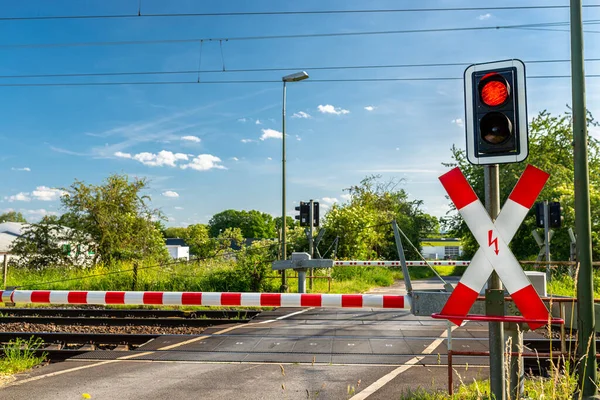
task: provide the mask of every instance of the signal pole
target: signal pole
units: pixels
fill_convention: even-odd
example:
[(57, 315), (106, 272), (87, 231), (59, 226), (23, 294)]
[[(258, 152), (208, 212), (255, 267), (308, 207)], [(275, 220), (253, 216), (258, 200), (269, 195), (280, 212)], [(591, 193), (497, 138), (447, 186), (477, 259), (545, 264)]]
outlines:
[(546, 271), (547, 281), (550, 282), (551, 278), (551, 269), (550, 260), (551, 262), (550, 253), (550, 240), (549, 211), (548, 202), (546, 199), (543, 203), (544, 217), (544, 235), (545, 249), (546, 267)]
[[(504, 368), (504, 331), (502, 322), (489, 322), (489, 345), (490, 367), (490, 386), (491, 392), (496, 400), (504, 400), (506, 396)], [(495, 221), (500, 211), (499, 180), (499, 168), (498, 163), (484, 166), (485, 196), (485, 205), (492, 221)], [(486, 315), (504, 315), (504, 292), (502, 283), (494, 270), (488, 282), (488, 288), (485, 293), (486, 303)]]
[(587, 115), (585, 99), (584, 53), (583, 40), (582, 17), (582, 5), (581, 0), (570, 0), (572, 93), (574, 151), (574, 169), (575, 207), (577, 246), (577, 259), (579, 263), (579, 271), (577, 285), (577, 291), (579, 355), (581, 361), (579, 365), (579, 389), (578, 398), (583, 399), (589, 399), (596, 395), (597, 366), (596, 355), (594, 302), (593, 293), (591, 226), (589, 191), (589, 181), (587, 135)]

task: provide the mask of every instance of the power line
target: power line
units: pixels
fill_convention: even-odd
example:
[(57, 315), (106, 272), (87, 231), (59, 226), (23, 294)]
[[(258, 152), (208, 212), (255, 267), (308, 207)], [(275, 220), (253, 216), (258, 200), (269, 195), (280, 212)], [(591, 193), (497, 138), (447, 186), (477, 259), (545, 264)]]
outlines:
[[(365, 36), (419, 33), (434, 33), (491, 30), (508, 29), (517, 29), (541, 27), (568, 26), (570, 22), (547, 22), (545, 23), (510, 25), (471, 27), (437, 28), (375, 31), (351, 32), (325, 33), (303, 34), (271, 35), (249, 36), (242, 36), (226, 38), (206, 38), (141, 40), (123, 41), (79, 42), (49, 43), (15, 44), (6, 44), (0, 45), (0, 48), (6, 49), (17, 48), (46, 48), (69, 47), (111, 46), (120, 45), (133, 45), (166, 44), (197, 43), (215, 41), (221, 42), (234, 41), (268, 40), (279, 39), (317, 38), (324, 37), (342, 37)], [(584, 24), (599, 24), (600, 20), (584, 21)]]
[[(58, 87), (81, 86), (111, 86), (134, 85), (204, 85), (227, 84), (258, 84), (281, 83), (280, 79), (276, 80), (232, 80), (210, 81), (153, 81), (131, 82), (68, 82), (46, 83), (10, 83), (0, 84), (0, 87)], [(359, 78), (337, 79), (310, 79), (305, 82), (310, 83), (334, 83), (357, 82), (407, 82), (430, 81), (452, 81), (463, 80), (463, 77), (411, 77), (409, 78)], [(528, 76), (528, 79), (550, 79), (571, 78), (571, 75), (541, 75), (537, 76)], [(599, 78), (600, 74), (591, 74), (584, 76), (587, 78)]]
[[(413, 13), (436, 12), (457, 12), (480, 11), (535, 10), (570, 9), (568, 5), (540, 5), (538, 6), (508, 6), (437, 8), (414, 8), (392, 9), (370, 9), (348, 10), (317, 10), (275, 11), (255, 11), (233, 12), (195, 13), (166, 13), (144, 14), (139, 13), (125, 14), (99, 15), (70, 15), (54, 16), (0, 17), (0, 21), (26, 21), (82, 19), (86, 20), (93, 19), (116, 19), (139, 18), (196, 17), (242, 16), (265, 16), (288, 15), (319, 15), (342, 14), (364, 14), (387, 13)], [(583, 5), (584, 8), (598, 8), (600, 5), (596, 4)]]
[[(451, 62), (449, 63), (431, 63), (366, 65), (344, 66), (284, 67), (251, 68), (235, 69), (185, 70), (163, 71), (129, 71), (107, 72), (73, 73), (54, 73), (32, 74), (6, 75), (0, 75), (0, 79), (46, 78), (79, 77), (90, 77), (131, 76), (164, 75), (172, 75), (218, 73), (236, 73), (269, 72), (295, 70), (343, 70), (366, 69), (380, 69), (409, 68), (416, 67), (421, 68), (442, 67), (465, 66), (475, 64), (472, 62)], [(566, 63), (571, 61), (568, 59), (557, 59), (553, 60), (529, 60), (524, 62), (528, 64), (549, 63)], [(589, 58), (584, 61), (595, 62), (600, 61), (600, 58)]]

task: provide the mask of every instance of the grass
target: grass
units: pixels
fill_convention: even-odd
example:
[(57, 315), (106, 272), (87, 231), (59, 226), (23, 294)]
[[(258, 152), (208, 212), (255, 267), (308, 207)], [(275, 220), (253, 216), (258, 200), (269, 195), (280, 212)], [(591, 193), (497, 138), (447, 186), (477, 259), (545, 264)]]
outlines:
[[(236, 284), (237, 279), (231, 279), (235, 273), (234, 263), (230, 261), (220, 261), (218, 262), (188, 263), (173, 263), (162, 266), (150, 265), (141, 265), (138, 269), (135, 290), (150, 291), (235, 291), (240, 288)], [(134, 280), (133, 265), (129, 263), (123, 263), (115, 267), (110, 268), (101, 265), (96, 267), (86, 269), (66, 268), (61, 267), (44, 269), (40, 271), (16, 268), (10, 269), (7, 286), (17, 286), (28, 289), (73, 290), (77, 289), (106, 291), (117, 290), (132, 290)]]
[[(552, 294), (562, 296), (574, 296), (576, 292), (576, 281), (566, 272), (564, 273), (553, 273), (552, 278), (547, 285), (547, 291)], [(594, 269), (593, 273), (594, 299), (600, 299), (600, 271)]]
[[(533, 377), (525, 380), (524, 385), (525, 394), (521, 398), (528, 399), (571, 399), (576, 386), (576, 380), (574, 375), (561, 373), (552, 377), (548, 378)], [(421, 388), (416, 390), (408, 391), (404, 392), (398, 399), (403, 400), (485, 400), (494, 398), (490, 394), (490, 385), (489, 380), (483, 380), (460, 386), (458, 390), (451, 396), (445, 391), (429, 391)]]
[[(250, 291), (243, 271), (236, 267), (235, 261), (212, 260), (199, 263), (171, 263), (163, 266), (141, 264), (138, 269), (135, 290), (144, 291), (192, 291), (215, 292), (239, 292)], [(66, 268), (47, 268), (43, 270), (31, 270), (20, 268), (10, 268), (7, 286), (17, 286), (23, 289), (115, 291), (133, 290), (134, 277), (133, 264), (123, 263), (115, 267), (110, 268), (100, 265), (89, 269)], [(392, 285), (395, 281), (404, 278), (399, 268), (367, 267), (335, 267), (331, 271), (324, 269), (315, 270), (317, 275), (327, 276), (330, 272), (333, 278), (330, 293), (363, 293), (375, 287)], [(410, 267), (411, 279), (422, 279), (435, 276), (428, 267)], [(277, 291), (280, 283), (279, 276), (272, 273), (263, 285), (263, 291)], [(327, 279), (314, 279), (313, 293), (327, 293), (329, 288)], [(459, 274), (465, 267), (434, 267), (442, 275)], [(297, 288), (296, 280), (290, 279), (289, 287), (292, 292)], [(288, 276), (293, 275), (288, 270)]]
[(36, 351), (40, 348), (43, 343), (41, 339), (32, 337), (28, 340), (18, 339), (10, 342), (4, 346), (4, 354), (2, 358), (0, 358), (0, 375), (11, 375), (28, 370), (45, 361), (45, 353), (41, 356), (36, 356)]

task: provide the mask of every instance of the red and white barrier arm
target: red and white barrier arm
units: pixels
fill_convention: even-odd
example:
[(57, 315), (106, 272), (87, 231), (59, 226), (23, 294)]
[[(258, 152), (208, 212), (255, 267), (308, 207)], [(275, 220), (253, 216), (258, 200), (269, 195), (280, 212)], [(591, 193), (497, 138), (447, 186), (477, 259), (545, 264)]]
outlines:
[(238, 293), (196, 292), (140, 292), (92, 291), (28, 290), (10, 290), (2, 292), (2, 301), (6, 303), (29, 304), (62, 304), (83, 305), (87, 304), (102, 305), (183, 305), (208, 306), (288, 307), (358, 308), (405, 309), (410, 309), (410, 297), (406, 295), (343, 294), (303, 294), (281, 293)]
[[(400, 261), (334, 261), (334, 266), (379, 266), (388, 267), (401, 266)], [(424, 261), (406, 261), (407, 266), (427, 266), (428, 264), (432, 266), (468, 266), (470, 263), (470, 261), (459, 261), (443, 260), (441, 261), (428, 261), (427, 263)]]

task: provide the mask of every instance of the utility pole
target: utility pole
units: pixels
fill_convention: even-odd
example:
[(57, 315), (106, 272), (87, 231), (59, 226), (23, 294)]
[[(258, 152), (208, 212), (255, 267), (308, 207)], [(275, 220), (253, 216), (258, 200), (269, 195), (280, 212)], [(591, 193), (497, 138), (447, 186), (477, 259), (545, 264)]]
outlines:
[[(281, 260), (286, 260), (287, 256), (286, 241), (286, 143), (285, 139), (286, 131), (286, 84), (287, 82), (284, 78), (283, 83), (282, 131), (282, 216), (281, 247)], [(281, 288), (280, 289), (281, 292), (286, 292), (287, 290), (286, 270), (284, 269), (282, 272)]]
[[(312, 198), (309, 203), (309, 220), (308, 237), (309, 253), (312, 260), (314, 257), (314, 238), (313, 234), (314, 220), (314, 202)], [(310, 268), (309, 271), (310, 276), (309, 279), (309, 287), (311, 291), (313, 288), (313, 284), (314, 268)]]
[(579, 390), (578, 397), (582, 399), (589, 399), (596, 395), (597, 368), (596, 353), (594, 301), (593, 293), (591, 226), (589, 191), (587, 116), (585, 97), (584, 53), (582, 19), (582, 0), (570, 0), (572, 94), (573, 123), (575, 207), (577, 247), (577, 259), (579, 263), (579, 271), (577, 285), (577, 304), (579, 351)]
[[(504, 353), (504, 338), (503, 323), (499, 322), (489, 322), (489, 342), (490, 364), (490, 384), (491, 392), (496, 400), (505, 400)], [(499, 168), (498, 164), (492, 164), (484, 166), (485, 206), (490, 217), (494, 222), (500, 211), (499, 184)], [(488, 288), (485, 293), (486, 311), (486, 315), (491, 315), (500, 316), (504, 315), (504, 293), (503, 286), (495, 270), (488, 281)]]

